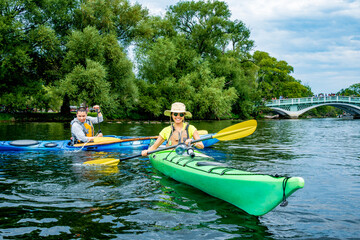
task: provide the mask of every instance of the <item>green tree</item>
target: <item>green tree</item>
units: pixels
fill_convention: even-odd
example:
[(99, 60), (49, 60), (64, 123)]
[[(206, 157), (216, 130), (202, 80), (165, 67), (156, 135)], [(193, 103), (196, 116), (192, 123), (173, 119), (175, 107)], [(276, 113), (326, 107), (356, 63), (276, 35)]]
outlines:
[[(133, 109), (136, 102), (138, 91), (135, 81), (135, 76), (132, 70), (132, 64), (127, 57), (124, 47), (128, 46), (138, 34), (143, 34), (140, 26), (147, 18), (148, 12), (138, 4), (132, 6), (128, 0), (97, 0), (93, 1), (87, 0), (82, 2), (79, 8), (75, 10), (74, 17), (74, 25), (77, 30), (72, 33), (67, 44), (66, 55), (64, 61), (63, 68), (66, 74), (72, 72), (73, 68), (79, 64), (86, 68), (86, 62), (89, 60), (95, 61), (102, 65), (106, 70), (106, 75), (105, 79), (109, 84), (109, 95), (107, 98), (111, 99), (112, 104), (98, 102), (98, 104), (104, 104), (109, 118), (109, 114), (113, 117), (128, 117)], [(62, 101), (66, 104), (73, 99), (65, 94), (64, 99), (68, 101)], [(87, 103), (94, 104), (94, 100)]]
[(360, 83), (356, 83), (358, 84), (354, 84), (347, 88), (343, 89), (342, 89), (336, 94), (347, 96), (354, 96), (359, 97), (360, 95)]
[[(150, 116), (160, 116), (165, 108), (168, 108), (173, 101), (180, 101), (184, 102), (189, 110), (194, 112), (195, 117), (200, 118), (216, 118), (229, 117), (231, 110), (231, 106), (236, 98), (235, 88), (225, 89), (225, 79), (215, 77), (211, 71), (209, 63), (202, 60), (198, 53), (188, 46), (184, 37), (180, 35), (179, 37), (165, 38), (159, 38), (146, 53), (146, 57), (140, 63), (139, 68), (140, 76), (145, 80), (139, 80), (139, 84), (141, 92), (139, 100), (139, 107)], [(207, 103), (203, 104), (206, 98)]]
[[(236, 20), (234, 21), (229, 21), (226, 27), (226, 33), (230, 42), (231, 46), (231, 50), (237, 53), (241, 56), (243, 56), (253, 49), (254, 45), (254, 41), (250, 39), (250, 31), (245, 25), (242, 21)], [(223, 53), (225, 50), (226, 45), (224, 45)]]
[[(79, 104), (85, 101), (90, 105), (99, 104), (106, 110), (109, 117), (125, 117), (129, 110), (131, 110), (134, 100), (137, 96), (137, 91), (132, 70), (132, 65), (123, 50), (118, 43), (116, 37), (112, 34), (100, 34), (98, 30), (94, 27), (89, 26), (82, 31), (74, 31), (70, 37), (67, 46), (67, 53), (63, 62), (63, 70), (67, 73), (63, 81), (60, 81), (60, 85), (69, 98), (69, 101), (73, 101)], [(83, 77), (77, 81), (74, 79), (78, 76), (89, 76)], [(77, 83), (72, 86), (73, 90), (70, 90), (71, 84), (67, 83)], [(99, 71), (98, 75), (93, 75), (95, 71)], [(97, 78), (93, 80), (88, 78), (92, 76)], [(91, 68), (88, 67), (91, 62)], [(83, 80), (89, 80), (88, 83)]]
[(75, 29), (82, 30), (89, 26), (95, 27), (102, 34), (114, 34), (123, 46), (128, 46), (132, 42), (134, 38), (142, 32), (139, 27), (148, 16), (148, 10), (142, 7), (138, 4), (131, 5), (128, 0), (87, 0), (82, 1), (81, 6), (74, 11)]
[(112, 100), (112, 105), (111, 109), (116, 109), (114, 113), (116, 117), (129, 117), (131, 113), (135, 106), (138, 96), (138, 88), (136, 84), (135, 78), (135, 74), (133, 72), (133, 64), (128, 58), (123, 48), (120, 47), (117, 40), (115, 35), (111, 34), (103, 36), (104, 46), (104, 54), (105, 60), (104, 64), (106, 67), (108, 73), (107, 76), (107, 80), (110, 84), (110, 92)]
[(253, 55), (254, 63), (259, 66), (258, 79), (258, 86), (260, 94), (263, 99), (269, 100), (273, 98), (286, 97), (292, 98), (312, 96), (312, 93), (310, 88), (301, 84), (301, 82), (290, 75), (293, 71), (293, 67), (289, 65), (284, 61), (278, 61), (276, 58), (272, 57), (266, 52), (256, 51)]
[[(162, 109), (169, 105), (169, 100), (173, 101), (182, 99), (189, 107), (195, 109), (196, 117), (207, 118), (216, 118), (231, 117), (232, 106), (237, 107), (238, 116), (247, 117), (253, 112), (253, 102), (256, 90), (255, 64), (245, 63), (253, 46), (253, 41), (249, 40), (250, 32), (241, 21), (230, 21), (230, 10), (224, 2), (216, 1), (184, 1), (170, 7), (164, 19), (158, 17), (147, 26), (150, 33), (145, 40), (141, 39), (137, 49), (139, 76), (144, 82), (140, 84), (141, 94), (140, 102), (140, 106), (148, 111), (152, 110), (149, 100), (150, 96), (156, 95), (156, 103), (161, 106), (156, 108), (156, 116), (160, 115)], [(206, 98), (208, 103), (203, 103)]]
[[(26, 108), (26, 105), (36, 105), (38, 92), (42, 90), (44, 85), (55, 81), (61, 77), (60, 68), (60, 62), (63, 56), (61, 48), (61, 44), (68, 29), (71, 18), (71, 10), (76, 6), (76, 2), (69, 0), (42, 0), (38, 1), (28, 0), (10, 1), (12, 0), (3, 0), (0, 4), (0, 93), (1, 102), (14, 110), (20, 110)], [(12, 96), (18, 96), (13, 99)]]
[(93, 60), (87, 59), (86, 62), (85, 67), (79, 63), (61, 82), (61, 89), (67, 93), (70, 98), (75, 102), (79, 103), (86, 102), (91, 104), (100, 103), (105, 107), (109, 108), (112, 103), (110, 93), (110, 84), (106, 81), (107, 73), (105, 68), (99, 63)]
[(234, 87), (236, 91), (237, 99), (233, 106), (233, 112), (239, 117), (248, 118), (254, 111), (254, 102), (256, 98), (256, 71), (257, 67), (247, 60), (250, 58), (249, 51), (253, 48), (254, 42), (249, 39), (250, 32), (243, 22), (238, 20), (232, 21), (230, 19), (231, 14), (227, 6), (224, 2), (216, 1), (189, 1), (187, 2), (182, 2), (170, 8), (167, 15), (170, 21), (173, 22), (175, 30), (183, 34), (193, 48), (202, 58), (210, 63), (210, 67), (215, 77), (225, 79), (224, 85), (224, 89)]
[[(141, 93), (140, 95), (139, 102), (140, 111), (144, 111), (150, 116), (160, 116), (165, 108), (173, 101), (181, 101), (178, 99), (183, 99), (184, 97), (193, 93), (191, 84), (181, 84), (183, 90), (180, 90), (180, 86), (179, 79), (190, 72), (186, 67), (191, 65), (191, 63), (195, 64), (193, 54), (197, 55), (194, 51), (183, 44), (184, 38), (180, 36), (179, 38), (160, 38), (150, 46), (146, 46), (146, 49), (140, 49), (144, 55), (138, 59), (139, 67), (139, 75), (141, 78), (139, 85)], [(191, 62), (184, 65), (182, 65), (185, 57), (189, 55), (193, 56), (187, 59)], [(156, 101), (151, 101), (150, 99), (154, 99)]]
[(188, 43), (194, 49), (203, 57), (208, 56), (215, 57), (225, 52), (227, 47), (232, 46), (232, 50), (236, 50), (239, 52), (248, 52), (253, 46), (253, 41), (249, 40), (250, 32), (240, 20), (232, 21), (230, 19), (231, 14), (226, 3), (219, 1), (184, 1), (172, 6), (170, 6), (166, 16), (173, 25), (175, 30), (179, 33), (185, 35)]
[[(137, 26), (147, 18), (147, 10), (142, 8), (139, 4), (132, 5), (126, 0), (94, 0), (77, 1), (65, 0), (21, 0), (17, 1), (3, 0), (0, 4), (1, 15), (0, 20), (0, 101), (12, 109), (24, 109), (28, 104), (45, 106), (45, 96), (49, 89), (59, 87), (60, 79), (64, 79), (80, 64), (83, 68), (87, 69), (87, 60), (92, 60), (102, 64), (106, 71), (106, 79), (109, 83), (110, 94), (115, 103), (111, 109), (117, 109), (117, 114), (126, 114), (133, 104), (133, 99), (136, 98), (137, 88), (134, 82), (134, 76), (131, 63), (127, 58), (125, 50), (122, 46), (128, 46), (135, 37), (144, 31)], [(85, 31), (88, 37), (93, 38), (88, 42), (80, 37), (88, 27), (94, 27), (98, 35)], [(66, 92), (61, 92), (64, 106), (68, 106), (70, 99)], [(84, 52), (75, 50), (79, 46)], [(69, 111), (69, 107), (62, 107), (67, 111)]]
[(233, 87), (236, 89), (237, 97), (236, 101), (232, 107), (233, 107), (232, 111), (235, 115), (235, 117), (246, 118), (250, 118), (256, 112), (255, 106), (255, 102), (260, 100), (257, 90), (256, 74), (259, 68), (252, 62), (247, 60), (241, 60), (239, 56), (236, 52), (232, 51), (228, 51), (228, 52), (219, 57), (220, 58), (215, 59), (211, 66), (212, 70), (217, 77), (225, 77), (225, 88)]
[(225, 86), (226, 82), (225, 77), (215, 77), (211, 70), (210, 65), (206, 62), (198, 66), (198, 69), (185, 76), (185, 80), (191, 84), (191, 85), (196, 87), (193, 96), (191, 103), (189, 104), (191, 108), (196, 114), (199, 118), (204, 119), (212, 119), (231, 118), (232, 105), (236, 102), (237, 96), (237, 92), (234, 87), (226, 88)]

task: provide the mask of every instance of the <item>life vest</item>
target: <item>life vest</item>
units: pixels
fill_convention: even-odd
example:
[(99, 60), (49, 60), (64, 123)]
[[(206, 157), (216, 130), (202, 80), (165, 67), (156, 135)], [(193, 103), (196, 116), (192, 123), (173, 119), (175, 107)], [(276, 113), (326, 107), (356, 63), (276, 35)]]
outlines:
[[(84, 123), (81, 122), (76, 118), (71, 121), (71, 125), (75, 124), (73, 123), (77, 123), (81, 126), (84, 133), (87, 137), (93, 137), (94, 135), (94, 127), (92, 123), (89, 119), (86, 119)], [(72, 136), (72, 140), (73, 144), (76, 143), (80, 143), (81, 141), (77, 139), (75, 135), (73, 133)]]
[(169, 146), (176, 145), (180, 143), (184, 143), (189, 137), (189, 124), (187, 123), (183, 123), (187, 125), (186, 126), (185, 129), (180, 130), (182, 131), (175, 130), (175, 128), (173, 124), (171, 127), (171, 131), (169, 137), (167, 138), (167, 142), (166, 146)]

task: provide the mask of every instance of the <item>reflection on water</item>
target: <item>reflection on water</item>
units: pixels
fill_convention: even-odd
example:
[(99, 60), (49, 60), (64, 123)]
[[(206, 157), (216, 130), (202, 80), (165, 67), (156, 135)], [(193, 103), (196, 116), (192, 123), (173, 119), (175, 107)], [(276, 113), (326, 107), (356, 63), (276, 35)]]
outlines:
[[(137, 154), (138, 150), (118, 153), (86, 152), (63, 152), (59, 153), (45, 152), (0, 152), (0, 238), (32, 239), (42, 237), (57, 239), (164, 239), (168, 238), (181, 239), (268, 239), (355, 238), (360, 236), (360, 190), (359, 125), (357, 120), (346, 121), (339, 119), (311, 119), (298, 120), (259, 121), (258, 128), (254, 134), (245, 138), (226, 142), (220, 142), (204, 152), (217, 160), (242, 169), (255, 172), (293, 176), (302, 176), (305, 180), (305, 187), (297, 192), (289, 198), (289, 205), (285, 208), (277, 207), (272, 212), (260, 217), (251, 216), (231, 205), (188, 186), (177, 182), (164, 176), (152, 168), (147, 158), (136, 158), (127, 160), (114, 167), (102, 166), (84, 166), (82, 162), (103, 158), (115, 158)], [(29, 139), (67, 139), (70, 129), (68, 123), (38, 123), (12, 124), (0, 123), (0, 140)], [(101, 127), (105, 134), (126, 135), (156, 135), (166, 124), (143, 124), (139, 125), (104, 123)], [(235, 121), (216, 121), (212, 122), (192, 122), (197, 128), (215, 132), (235, 123)]]

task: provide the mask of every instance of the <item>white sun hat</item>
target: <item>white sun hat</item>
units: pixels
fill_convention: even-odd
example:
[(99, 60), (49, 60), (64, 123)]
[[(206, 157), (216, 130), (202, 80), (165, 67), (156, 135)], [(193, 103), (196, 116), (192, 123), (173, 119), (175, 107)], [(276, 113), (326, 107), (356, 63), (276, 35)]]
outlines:
[(186, 114), (184, 116), (190, 117), (191, 119), (192, 115), (190, 112), (186, 111), (186, 107), (185, 104), (184, 104), (180, 102), (176, 102), (171, 105), (171, 110), (165, 110), (164, 113), (165, 116), (171, 116), (171, 113), (182, 113)]

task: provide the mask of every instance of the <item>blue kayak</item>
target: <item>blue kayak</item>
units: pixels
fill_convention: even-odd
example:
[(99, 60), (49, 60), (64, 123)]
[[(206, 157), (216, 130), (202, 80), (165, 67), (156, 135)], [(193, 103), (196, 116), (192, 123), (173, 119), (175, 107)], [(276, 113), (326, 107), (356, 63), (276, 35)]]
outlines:
[[(116, 136), (110, 136), (104, 137), (112, 137), (120, 140), (122, 142), (113, 142), (97, 144), (95, 143), (87, 143), (77, 144), (77, 146), (72, 146), (70, 140), (46, 140), (42, 141), (34, 140), (24, 140), (4, 141), (0, 141), (0, 151), (115, 151), (138, 150), (143, 150), (148, 148), (151, 142), (151, 139), (139, 140), (131, 141), (127, 141), (127, 139), (142, 138), (147, 138), (145, 137)], [(210, 139), (203, 141), (205, 147), (209, 147), (220, 140), (214, 139)], [(206, 135), (202, 135), (201, 137), (211, 136), (213, 134), (208, 134)]]
[(0, 151), (110, 151), (133, 150), (138, 150), (147, 149), (151, 140), (145, 140), (124, 142), (104, 144), (91, 145), (83, 144), (78, 144), (82, 146), (72, 146), (70, 140), (48, 140), (44, 141), (30, 140), (16, 140), (12, 141), (4, 141), (0, 142)]

